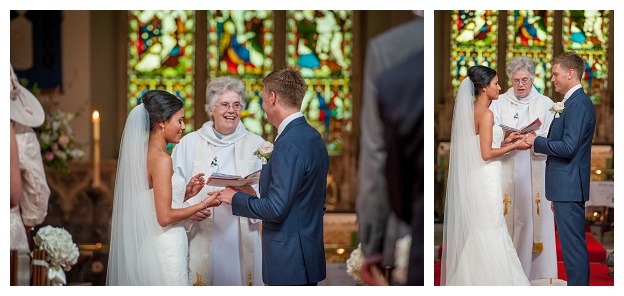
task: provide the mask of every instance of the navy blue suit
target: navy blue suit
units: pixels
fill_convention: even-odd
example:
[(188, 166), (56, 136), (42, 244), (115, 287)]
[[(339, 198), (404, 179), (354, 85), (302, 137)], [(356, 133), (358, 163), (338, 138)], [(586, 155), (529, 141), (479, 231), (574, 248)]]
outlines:
[(309, 125), (304, 117), (299, 117), (288, 124), (274, 143), (274, 150), (266, 165), (263, 165), (259, 186), (261, 199), (238, 191), (234, 196), (232, 202), (232, 211), (234, 215), (262, 219), (262, 251), (263, 281), (269, 285), (299, 285), (314, 284), (326, 279), (326, 268), (323, 235), (323, 218), (325, 210), (326, 188), (329, 160), (326, 147), (319, 132)]
[(595, 109), (591, 101), (581, 87), (575, 91), (565, 102), (563, 111), (558, 118), (554, 118), (547, 138), (537, 137), (534, 143), (534, 151), (548, 155), (546, 165), (546, 198), (554, 203), (554, 212), (565, 266), (568, 279), (568, 285), (589, 285), (589, 260), (585, 237), (585, 203), (589, 197), (591, 150), (596, 121)]

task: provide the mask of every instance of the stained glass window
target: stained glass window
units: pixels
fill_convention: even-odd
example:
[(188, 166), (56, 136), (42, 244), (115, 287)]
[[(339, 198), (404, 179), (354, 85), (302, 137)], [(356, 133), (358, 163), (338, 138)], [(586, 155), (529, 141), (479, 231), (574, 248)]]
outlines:
[(308, 87), (302, 106), (302, 112), (310, 124), (320, 132), (326, 143), (328, 151), (331, 155), (341, 154), (343, 150), (343, 133), (351, 133), (352, 105), (350, 87), (352, 72), (351, 64), (352, 44), (352, 11), (306, 10), (308, 11), (287, 11), (287, 65), (298, 68), (305, 79)]
[(193, 131), (194, 97), (193, 89), (194, 79), (194, 44), (195, 18), (193, 11), (168, 11), (134, 10), (129, 12), (129, 40), (128, 65), (128, 112), (139, 103), (139, 99), (149, 89), (162, 89), (174, 94), (182, 99), (185, 104), (185, 116), (186, 132)]
[(247, 104), (241, 115), (243, 123), (247, 129), (269, 140), (273, 127), (266, 121), (266, 117), (261, 107), (262, 78), (273, 70), (273, 29), (274, 17), (272, 11), (225, 11), (208, 11), (208, 59), (209, 75), (211, 79), (222, 76), (233, 76), (243, 81), (246, 87), (246, 100)]
[(609, 12), (602, 10), (587, 10), (583, 11), (565, 11), (563, 19), (563, 45), (565, 51), (573, 50), (581, 56), (585, 61), (585, 72), (581, 82), (583, 87), (594, 103), (600, 103), (600, 90), (607, 87), (608, 69), (607, 57), (609, 33)]
[[(552, 89), (550, 80), (551, 76), (550, 62), (553, 57), (553, 12), (541, 10), (514, 10), (508, 12), (507, 21), (507, 32), (508, 40), (506, 61), (509, 62), (513, 57), (520, 56), (528, 56), (536, 62), (535, 77), (533, 84), (539, 92), (552, 98)], [(513, 86), (509, 78), (509, 87)]]
[(498, 12), (495, 10), (457, 10), (452, 12), (451, 39), (451, 74), (452, 82), (455, 94), (461, 82), (467, 75), (468, 68), (475, 65), (483, 65), (496, 70), (497, 64), (497, 46), (499, 42), (497, 38), (498, 26)]

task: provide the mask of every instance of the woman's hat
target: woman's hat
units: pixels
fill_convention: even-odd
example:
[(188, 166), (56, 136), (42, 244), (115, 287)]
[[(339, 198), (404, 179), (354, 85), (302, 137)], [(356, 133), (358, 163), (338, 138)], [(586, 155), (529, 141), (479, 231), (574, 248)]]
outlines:
[(39, 100), (27, 89), (20, 84), (12, 66), (11, 65), (10, 108), (10, 119), (25, 126), (34, 127), (38, 127), (45, 121), (45, 112)]

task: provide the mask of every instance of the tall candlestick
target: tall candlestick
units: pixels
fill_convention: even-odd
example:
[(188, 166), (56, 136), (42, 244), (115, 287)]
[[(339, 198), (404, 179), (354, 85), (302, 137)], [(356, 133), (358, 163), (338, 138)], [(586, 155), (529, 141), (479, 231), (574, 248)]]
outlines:
[(94, 156), (94, 174), (93, 187), (97, 187), (100, 186), (100, 116), (98, 110), (94, 110), (92, 117), (93, 124)]

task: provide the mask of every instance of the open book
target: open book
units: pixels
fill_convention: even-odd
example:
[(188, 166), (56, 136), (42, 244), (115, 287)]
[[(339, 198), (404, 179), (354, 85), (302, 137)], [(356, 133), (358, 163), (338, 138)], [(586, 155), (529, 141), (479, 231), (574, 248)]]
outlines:
[(503, 130), (507, 131), (518, 132), (522, 134), (526, 134), (530, 133), (539, 129), (541, 125), (542, 124), (540, 119), (536, 118), (533, 122), (526, 126), (518, 129), (501, 124), (499, 125)]
[(211, 186), (219, 187), (234, 186), (242, 186), (258, 184), (261, 171), (261, 169), (248, 175), (243, 177), (235, 175), (230, 175), (218, 173), (214, 173), (207, 179), (206, 185)]

